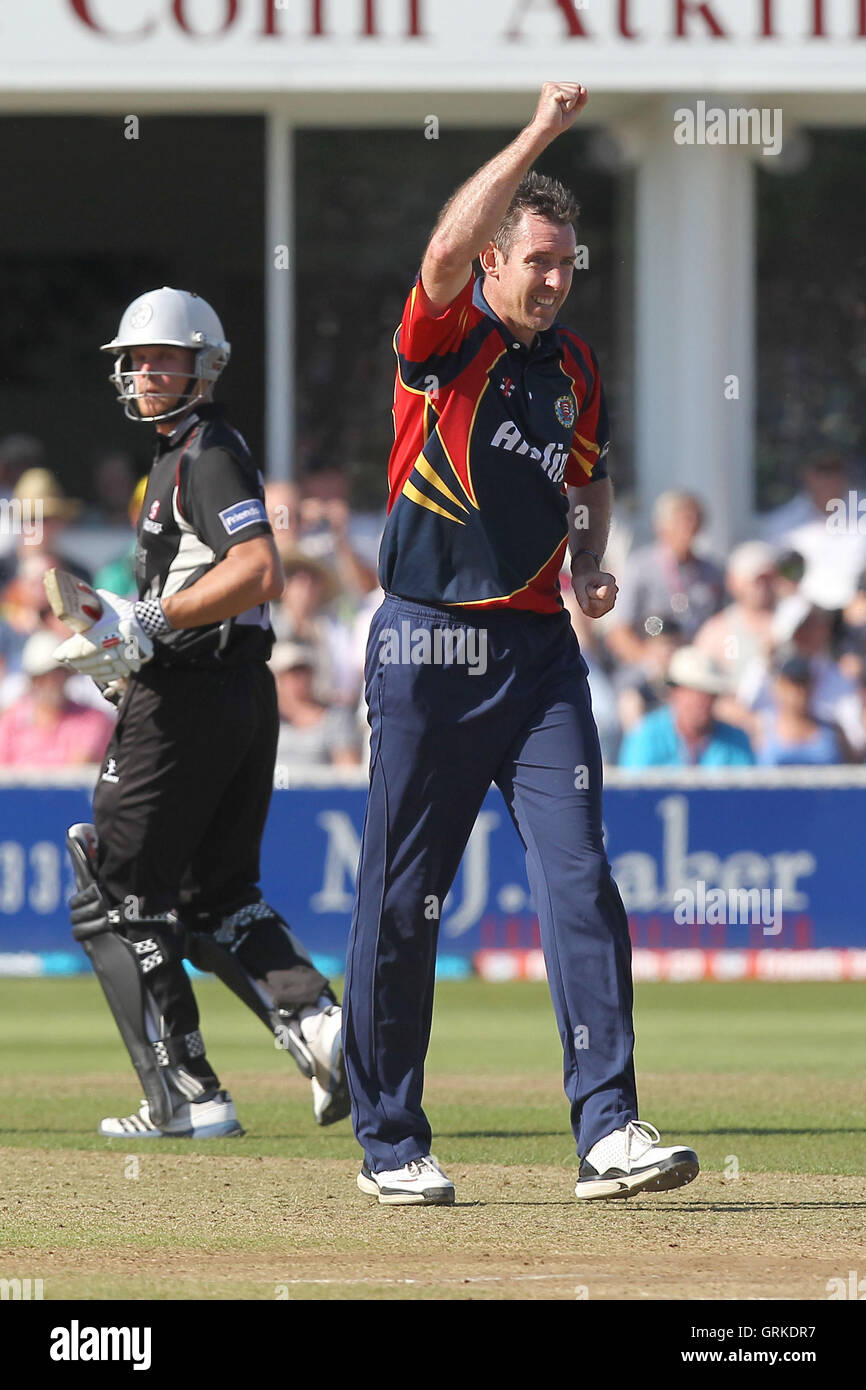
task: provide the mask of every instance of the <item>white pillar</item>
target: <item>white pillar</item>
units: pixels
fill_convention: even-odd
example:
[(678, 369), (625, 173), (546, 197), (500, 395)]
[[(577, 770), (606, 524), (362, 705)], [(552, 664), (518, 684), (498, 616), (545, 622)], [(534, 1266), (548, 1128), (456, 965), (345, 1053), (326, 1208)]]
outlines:
[(635, 304), (635, 455), (639, 506), (645, 518), (657, 494), (673, 486), (696, 492), (707, 504), (707, 532), (715, 553), (723, 555), (748, 529), (753, 507), (755, 352), (753, 181), (752, 150), (739, 146), (676, 145), (673, 112), (679, 106), (695, 107), (694, 98), (658, 102), (655, 120), (642, 123), (637, 154)]
[[(266, 445), (265, 474), (269, 479), (293, 479), (296, 473), (294, 451), (295, 398), (294, 328), (295, 276), (294, 199), (294, 132), (287, 118), (278, 110), (267, 116), (265, 173), (266, 227), (264, 296), (265, 300), (265, 434)], [(287, 248), (288, 268), (278, 268), (284, 258), (276, 249), (282, 247)]]

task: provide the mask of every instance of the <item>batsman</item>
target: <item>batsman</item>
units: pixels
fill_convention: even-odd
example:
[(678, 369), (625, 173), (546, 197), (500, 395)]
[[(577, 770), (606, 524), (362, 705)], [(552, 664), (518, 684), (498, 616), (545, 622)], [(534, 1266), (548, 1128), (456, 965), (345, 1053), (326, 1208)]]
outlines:
[(79, 886), (70, 906), (74, 933), (90, 957), (146, 1096), (136, 1113), (101, 1120), (100, 1134), (127, 1138), (214, 1137), (242, 1133), (233, 1102), (209, 1063), (184, 958), (224, 980), (286, 1048), (312, 1083), (315, 1120), (327, 1125), (349, 1113), (340, 1039), (341, 1011), (327, 980), (258, 887), (260, 847), (272, 789), (278, 727), (274, 681), (267, 664), (273, 641), (268, 604), (282, 593), (283, 574), (264, 504), (263, 480), (244, 441), (211, 396), (231, 352), (221, 322), (209, 303), (187, 291), (164, 287), (139, 296), (124, 312), (116, 336), (101, 349), (114, 358), (113, 382), (128, 419), (155, 427), (157, 446), (138, 525), (135, 565), (139, 597), (134, 603), (104, 591), (80, 595), (62, 574), (46, 585), (54, 608), (78, 631), (55, 651), (57, 659), (92, 677), (120, 709), (95, 789), (93, 825), (73, 825), (68, 837)]
[[(355, 1132), (365, 1154), (357, 1185), (381, 1204), (452, 1204), (455, 1186), (431, 1153), (432, 1131), (421, 1105), (425, 1056), (431, 1029), (437, 920), (490, 783), (497, 783), (523, 844), (564, 1058), (564, 1080), (580, 1167), (574, 1195), (583, 1201), (674, 1189), (696, 1177), (699, 1160), (687, 1145), (660, 1145), (658, 1131), (638, 1118), (633, 1056), (631, 961), (628, 922), (604, 849), (601, 812), (602, 764), (584, 661), (560, 596), (559, 577), (570, 531), (573, 592), (587, 618), (598, 619), (615, 605), (616, 581), (602, 567), (610, 516), (607, 416), (598, 363), (588, 344), (558, 320), (575, 268), (577, 203), (568, 188), (530, 170), (545, 149), (574, 124), (588, 97), (578, 83), (546, 83), (528, 127), (455, 193), (438, 219), (396, 335), (395, 440), (388, 468), (389, 512), (380, 553), (380, 578), (387, 596), (372, 622), (365, 677), (371, 733), (371, 772), (344, 1000), (346, 1057)], [(469, 649), (486, 653), (483, 665), (436, 658)], [(411, 633), (411, 658), (398, 660), (392, 634)]]

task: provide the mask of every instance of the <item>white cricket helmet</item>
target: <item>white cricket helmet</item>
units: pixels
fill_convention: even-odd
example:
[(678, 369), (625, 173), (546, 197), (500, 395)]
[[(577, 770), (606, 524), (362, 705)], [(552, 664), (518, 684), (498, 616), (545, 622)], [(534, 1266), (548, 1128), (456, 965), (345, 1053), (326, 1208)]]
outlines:
[[(216, 381), (229, 361), (230, 349), (219, 317), (206, 301), (193, 293), (168, 287), (163, 287), (138, 296), (123, 313), (116, 336), (99, 350), (115, 355), (114, 370), (109, 378), (117, 388), (118, 397), (128, 418), (153, 422), (181, 414), (194, 402), (206, 394), (211, 383)], [(136, 403), (141, 396), (129, 357), (130, 348), (152, 345), (175, 346), (190, 349), (196, 354), (191, 373), (174, 373), (186, 386), (178, 392), (179, 399), (176, 407), (160, 415), (141, 416)]]

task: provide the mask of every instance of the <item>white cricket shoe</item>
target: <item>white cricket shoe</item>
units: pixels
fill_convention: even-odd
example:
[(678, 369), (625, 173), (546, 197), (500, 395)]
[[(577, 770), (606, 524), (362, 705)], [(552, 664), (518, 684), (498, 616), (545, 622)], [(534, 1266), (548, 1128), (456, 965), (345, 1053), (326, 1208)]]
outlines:
[(650, 1123), (633, 1120), (623, 1128), (616, 1130), (594, 1145), (581, 1162), (575, 1194), (580, 1199), (626, 1198), (640, 1191), (668, 1191), (689, 1183), (698, 1175), (699, 1165), (696, 1153), (686, 1146), (660, 1147), (660, 1134)]
[(138, 1112), (123, 1118), (109, 1117), (101, 1121), (98, 1132), (101, 1136), (131, 1139), (186, 1138), (204, 1139), (240, 1135), (244, 1132), (238, 1120), (233, 1102), (228, 1092), (221, 1090), (210, 1100), (196, 1103), (184, 1102), (175, 1110), (170, 1121), (162, 1127), (157, 1127), (151, 1120), (147, 1101), (142, 1101)]
[(314, 1116), (317, 1124), (327, 1126), (344, 1118), (350, 1113), (350, 1102), (342, 1048), (342, 1013), (339, 1005), (325, 1001), (325, 1007), (315, 1012), (309, 1012), (302, 1016), (300, 1025), (306, 1047), (313, 1064), (311, 1080)]
[(357, 1178), (358, 1188), (366, 1194), (377, 1196), (380, 1204), (391, 1205), (417, 1204), (434, 1205), (452, 1205), (455, 1199), (454, 1183), (446, 1176), (434, 1158), (430, 1155), (411, 1161), (399, 1169), (373, 1173), (365, 1162)]

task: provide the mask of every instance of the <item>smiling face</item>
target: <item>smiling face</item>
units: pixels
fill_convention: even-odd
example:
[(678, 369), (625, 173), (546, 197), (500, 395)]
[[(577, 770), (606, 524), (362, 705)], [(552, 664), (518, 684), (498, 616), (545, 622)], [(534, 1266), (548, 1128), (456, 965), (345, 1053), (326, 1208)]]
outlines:
[(525, 210), (515, 228), (507, 253), (491, 242), (482, 254), (481, 263), (485, 273), (484, 294), (491, 308), (521, 342), (530, 347), (536, 334), (551, 327), (570, 290), (575, 263), (576, 241), (573, 225), (553, 221)]

